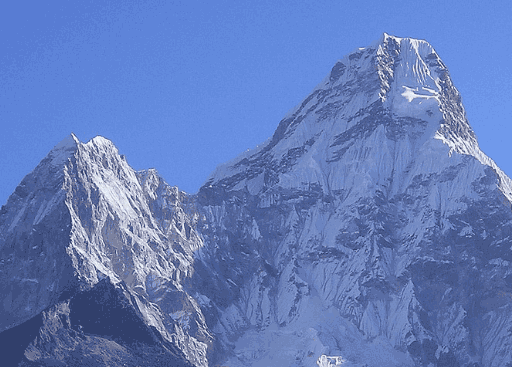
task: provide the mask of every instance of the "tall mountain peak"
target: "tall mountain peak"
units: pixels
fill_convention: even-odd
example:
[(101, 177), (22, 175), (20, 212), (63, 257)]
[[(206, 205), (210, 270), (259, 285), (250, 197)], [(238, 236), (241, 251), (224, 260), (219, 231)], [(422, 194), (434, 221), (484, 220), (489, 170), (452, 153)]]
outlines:
[[(423, 165), (426, 172), (435, 172), (453, 154), (469, 155), (495, 170), (500, 177), (502, 190), (507, 197), (512, 198), (512, 182), (480, 149), (475, 135), (467, 119), (460, 95), (452, 82), (447, 68), (433, 48), (427, 41), (410, 38), (401, 38), (385, 34), (369, 47), (357, 49), (337, 62), (327, 77), (298, 105), (281, 121), (272, 137), (263, 144), (218, 167), (204, 186), (205, 191), (211, 185), (229, 189), (240, 189), (245, 186), (252, 192), (268, 189), (273, 186), (285, 187), (318, 184), (325, 193), (340, 189), (340, 181), (329, 183), (329, 177), (336, 177), (348, 168), (341, 168), (354, 159), (359, 163), (350, 163), (361, 167), (365, 160), (367, 168), (376, 167), (374, 162), (385, 160), (395, 169), (386, 173), (376, 172), (370, 176), (398, 183), (398, 171), (423, 160), (434, 151), (438, 155), (437, 164)], [(387, 152), (394, 152), (392, 157), (384, 157)], [(367, 151), (361, 161), (362, 150)]]
[[(502, 335), (498, 323), (511, 324), (512, 320), (491, 298), (504, 284), (494, 281), (488, 294), (485, 285), (494, 274), (509, 274), (511, 240), (490, 239), (488, 230), (481, 223), (509, 228), (511, 222), (511, 181), (480, 149), (446, 65), (427, 41), (385, 35), (368, 47), (357, 49), (338, 61), (324, 80), (280, 122), (272, 138), (260, 146), (219, 167), (200, 190), (198, 198), (206, 214), (216, 225), (202, 231), (206, 243), (215, 243), (215, 247), (206, 246), (199, 251), (217, 274), (209, 284), (220, 293), (224, 281), (247, 285), (232, 299), (233, 307), (219, 318), (219, 326), (228, 340), (246, 325), (248, 331), (233, 346), (238, 353), (227, 364), (262, 366), (269, 362), (264, 353), (244, 356), (260, 348), (273, 356), (277, 355), (286, 335), (295, 335), (299, 344), (308, 338), (299, 330), (321, 330), (341, 343), (328, 348), (331, 355), (346, 355), (353, 365), (463, 366), (468, 365), (499, 366), (512, 359), (509, 338), (502, 336), (492, 342), (473, 337), (484, 323), (485, 335)], [(360, 332), (365, 340), (379, 340), (379, 346), (370, 342), (363, 353), (358, 341), (344, 348), (345, 335), (356, 335)], [(261, 328), (261, 342), (251, 348), (243, 348), (256, 339), (251, 327)], [(326, 322), (311, 321), (319, 308)], [(245, 262), (245, 255), (258, 253), (257, 261)], [(264, 338), (275, 340), (276, 347), (265, 346)], [(216, 302), (220, 301), (213, 291), (204, 294)], [(492, 313), (493, 321), (480, 321)], [(299, 359), (306, 365), (307, 358), (301, 355)], [(381, 355), (378, 361), (368, 355)], [(351, 329), (346, 319), (359, 331)]]

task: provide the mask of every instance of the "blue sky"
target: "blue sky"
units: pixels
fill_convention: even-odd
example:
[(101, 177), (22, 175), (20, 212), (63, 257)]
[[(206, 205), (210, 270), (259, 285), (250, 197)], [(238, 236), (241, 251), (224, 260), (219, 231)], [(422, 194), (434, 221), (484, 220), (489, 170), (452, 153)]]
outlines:
[(510, 146), (512, 106), (509, 99), (512, 92), (512, 4), (509, 0), (488, 2), (458, 1), (372, 1), (364, 0), (266, 1), (223, 0), (213, 1), (57, 1), (20, 1), (1, 5), (0, 17), (0, 204), (4, 204), (17, 185), (58, 142), (73, 132), (84, 142), (99, 134), (112, 140), (135, 169), (156, 168), (169, 183), (193, 194), (216, 166), (261, 143), (272, 135), (280, 120), (324, 78), (337, 60), (358, 47), (368, 46), (385, 32), (397, 36), (425, 39), (431, 43), (448, 67), (455, 85), (461, 93), (468, 117), (482, 148), (507, 174), (512, 175), (511, 150)]

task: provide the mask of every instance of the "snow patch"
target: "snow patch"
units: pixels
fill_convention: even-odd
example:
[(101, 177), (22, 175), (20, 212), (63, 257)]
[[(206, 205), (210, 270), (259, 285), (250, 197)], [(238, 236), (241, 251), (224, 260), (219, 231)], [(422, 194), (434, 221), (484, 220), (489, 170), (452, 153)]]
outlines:
[(417, 98), (429, 99), (433, 98), (439, 101), (438, 93), (434, 90), (430, 88), (424, 87), (417, 87), (413, 88), (405, 86), (402, 86), (405, 90), (401, 95), (407, 99), (409, 103), (410, 102)]

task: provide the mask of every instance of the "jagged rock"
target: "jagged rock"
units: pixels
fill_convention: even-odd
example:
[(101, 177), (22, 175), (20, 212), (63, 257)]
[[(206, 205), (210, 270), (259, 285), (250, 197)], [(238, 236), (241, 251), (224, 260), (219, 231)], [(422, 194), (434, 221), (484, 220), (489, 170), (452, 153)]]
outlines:
[[(197, 219), (185, 213), (180, 200), (187, 201), (184, 193), (167, 185), (154, 170), (136, 173), (126, 162), (111, 142), (101, 137), (95, 138), (85, 145), (72, 135), (56, 146), (34, 171), (25, 178), (9, 200), (0, 219), (1, 247), (0, 289), (4, 295), (3, 310), (0, 326), (2, 330), (20, 324), (54, 306), (64, 296), (71, 295), (71, 323), (74, 323), (73, 312), (80, 307), (73, 299), (81, 299), (104, 278), (115, 284), (125, 283), (133, 312), (138, 312), (147, 327), (155, 328), (162, 339), (182, 352), (183, 361), (198, 366), (207, 366), (207, 350), (212, 338), (197, 302), (183, 290), (183, 279), (192, 273), (193, 251), (203, 244), (193, 228)], [(185, 323), (172, 317), (177, 313), (185, 313), (189, 322)], [(118, 360), (98, 359), (97, 363), (115, 366)], [(135, 352), (129, 350), (120, 357), (119, 361), (125, 360)], [(79, 348), (94, 348), (87, 343)]]

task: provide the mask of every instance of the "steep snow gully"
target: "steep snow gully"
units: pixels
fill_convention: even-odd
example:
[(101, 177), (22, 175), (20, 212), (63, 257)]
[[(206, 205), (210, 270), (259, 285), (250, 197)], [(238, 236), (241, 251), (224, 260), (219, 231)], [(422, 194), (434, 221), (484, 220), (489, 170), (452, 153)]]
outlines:
[(216, 169), (195, 196), (168, 185), (155, 170), (134, 171), (110, 141), (100, 136), (84, 144), (73, 134), (59, 143), (19, 185), (0, 211), (0, 353), (4, 366), (316, 366), (512, 366), (512, 181), (480, 150), (446, 66), (427, 41), (385, 35), (367, 48), (359, 48), (336, 63), (327, 77), (281, 121), (270, 140)]

